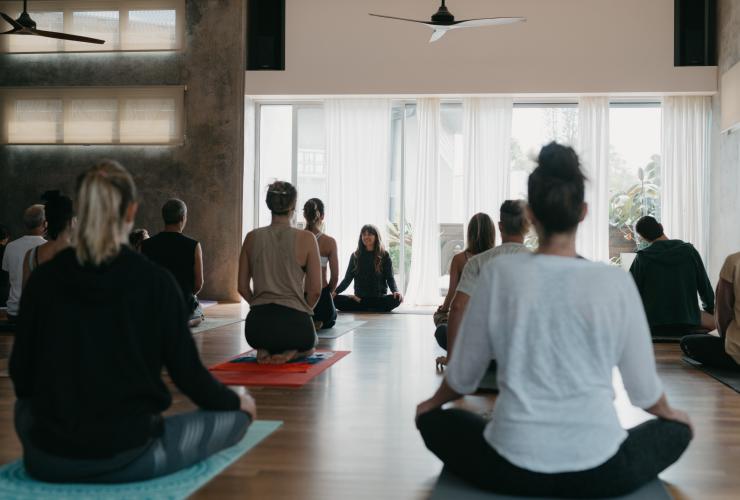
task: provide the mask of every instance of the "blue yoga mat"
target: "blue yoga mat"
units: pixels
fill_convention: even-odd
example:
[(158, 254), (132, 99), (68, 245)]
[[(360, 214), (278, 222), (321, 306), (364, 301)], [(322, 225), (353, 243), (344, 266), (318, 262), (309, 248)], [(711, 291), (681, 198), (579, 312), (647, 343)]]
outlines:
[(255, 421), (250, 427), (246, 435), (238, 444), (214, 455), (202, 462), (170, 475), (146, 481), (123, 484), (67, 484), (45, 483), (31, 479), (26, 473), (21, 460), (0, 467), (0, 498), (4, 500), (36, 500), (43, 499), (66, 500), (91, 499), (129, 499), (170, 500), (187, 498), (279, 428), (283, 423), (279, 421)]

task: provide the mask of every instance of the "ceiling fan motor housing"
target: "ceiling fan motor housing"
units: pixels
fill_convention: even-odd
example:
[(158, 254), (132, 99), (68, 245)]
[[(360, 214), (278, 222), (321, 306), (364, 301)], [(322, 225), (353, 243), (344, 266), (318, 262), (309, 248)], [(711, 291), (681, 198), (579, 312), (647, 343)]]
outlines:
[(442, 5), (436, 13), (431, 18), (432, 22), (442, 24), (453, 24), (455, 19), (453, 15), (449, 11), (446, 6)]
[(28, 12), (24, 11), (16, 21), (17, 23), (26, 28), (36, 29), (37, 23), (32, 20)]

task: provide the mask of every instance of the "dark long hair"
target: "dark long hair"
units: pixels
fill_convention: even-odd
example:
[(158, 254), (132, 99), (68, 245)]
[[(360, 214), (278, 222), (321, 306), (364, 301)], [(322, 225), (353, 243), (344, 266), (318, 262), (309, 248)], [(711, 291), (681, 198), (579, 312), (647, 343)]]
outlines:
[(495, 246), (495, 227), (492, 220), (489, 215), (481, 212), (473, 215), (468, 224), (467, 237), (467, 246), (466, 250), (474, 255), (490, 249)]
[(374, 257), (374, 271), (379, 274), (382, 273), (382, 260), (386, 252), (383, 246), (380, 235), (377, 228), (374, 225), (368, 224), (362, 227), (358, 241), (358, 247), (354, 254), (358, 260), (365, 248), (362, 239), (362, 235), (365, 233), (369, 233), (375, 235), (375, 242), (373, 251)]
[(44, 209), (47, 222), (47, 235), (52, 240), (56, 240), (60, 234), (69, 228), (74, 215), (72, 200), (57, 190), (53, 190), (44, 192), (41, 198), (44, 202)]

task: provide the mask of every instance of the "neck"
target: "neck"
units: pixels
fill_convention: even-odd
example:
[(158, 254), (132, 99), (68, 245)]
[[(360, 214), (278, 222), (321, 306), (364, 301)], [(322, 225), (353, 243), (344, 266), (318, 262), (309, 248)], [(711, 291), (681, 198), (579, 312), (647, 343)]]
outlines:
[(321, 232), (318, 226), (312, 225), (307, 225), (307, 230), (311, 232), (315, 235), (317, 235)]
[(44, 232), (43, 230), (32, 230), (34, 231), (29, 231), (27, 234), (27, 236), (43, 236)]
[(669, 240), (669, 238), (664, 234), (653, 241), (664, 241)]
[(370, 252), (373, 252), (374, 250), (374, 244), (373, 246), (369, 246), (365, 245), (364, 249)]
[(537, 252), (538, 254), (559, 256), (568, 257), (576, 257), (576, 233), (575, 231), (571, 233), (560, 233), (551, 235), (547, 237), (540, 236), (540, 244)]
[(276, 225), (285, 225), (290, 226), (291, 224), (291, 219), (290, 215), (281, 215), (273, 214), (272, 217), (271, 225), (275, 226)]
[(524, 242), (524, 236), (522, 235), (510, 235), (503, 233), (501, 235), (502, 239), (502, 243), (516, 243), (523, 244)]
[(164, 232), (172, 232), (181, 233), (183, 228), (182, 228), (181, 224), (177, 223), (179, 224), (169, 224), (165, 225)]
[(71, 245), (71, 231), (64, 231), (58, 235), (56, 239), (49, 241), (50, 246), (61, 248), (65, 248)]

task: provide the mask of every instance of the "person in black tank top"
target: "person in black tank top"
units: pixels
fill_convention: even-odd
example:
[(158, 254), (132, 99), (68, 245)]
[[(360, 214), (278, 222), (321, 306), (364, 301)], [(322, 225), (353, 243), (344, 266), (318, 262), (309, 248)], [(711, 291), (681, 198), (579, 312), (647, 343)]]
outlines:
[(142, 253), (151, 260), (171, 272), (182, 290), (187, 309), (190, 315), (190, 326), (197, 326), (203, 319), (203, 314), (197, 299), (197, 294), (203, 286), (203, 275), (202, 250), (199, 242), (182, 234), (184, 228), (187, 222), (187, 208), (184, 202), (178, 199), (170, 199), (163, 205), (162, 212), (165, 228), (162, 232), (142, 242), (141, 247)]

